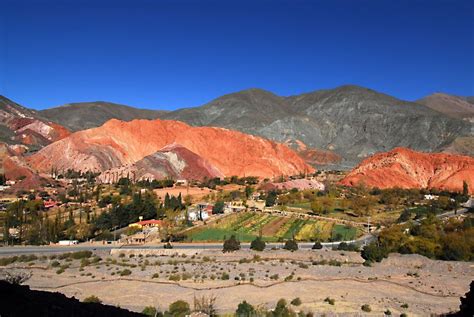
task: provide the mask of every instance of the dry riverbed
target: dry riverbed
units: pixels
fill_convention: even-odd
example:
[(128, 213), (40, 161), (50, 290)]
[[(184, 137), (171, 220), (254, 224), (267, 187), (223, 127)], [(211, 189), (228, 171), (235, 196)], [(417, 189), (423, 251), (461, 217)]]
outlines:
[[(99, 251), (88, 259), (54, 258), (38, 255), (37, 259), (26, 262), (15, 262), (1, 268), (10, 271), (28, 271), (33, 274), (26, 283), (34, 289), (60, 292), (81, 299), (95, 294), (104, 302), (137, 311), (151, 305), (165, 310), (171, 302), (182, 299), (192, 304), (194, 296), (216, 296), (219, 313), (232, 313), (243, 299), (253, 304), (273, 308), (279, 298), (285, 298), (288, 302), (297, 297), (301, 298), (302, 304), (292, 308), (297, 311), (312, 312), (316, 315), (349, 315), (370, 314), (379, 316), (388, 309), (395, 315), (406, 313), (410, 316), (446, 313), (458, 309), (460, 296), (466, 293), (474, 276), (473, 263), (434, 261), (418, 255), (403, 255), (393, 254), (387, 259), (370, 267), (363, 266), (359, 253), (324, 250), (289, 251), (278, 250), (258, 252), (246, 250), (228, 254), (215, 250), (186, 250), (185, 252), (172, 250), (115, 250), (111, 252)], [(360, 311), (363, 304), (369, 304), (373, 312), (367, 313)], [(324, 301), (328, 297), (334, 300), (334, 306)]]

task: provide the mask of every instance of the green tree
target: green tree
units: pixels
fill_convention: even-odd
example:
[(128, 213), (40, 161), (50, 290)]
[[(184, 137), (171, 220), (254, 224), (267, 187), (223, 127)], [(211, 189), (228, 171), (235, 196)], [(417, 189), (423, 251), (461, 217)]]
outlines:
[(214, 205), (212, 209), (212, 213), (215, 214), (222, 214), (224, 211), (224, 201), (220, 200), (218, 200)]
[(157, 312), (157, 309), (155, 307), (151, 306), (147, 306), (143, 309), (142, 314), (143, 314), (147, 316), (152, 316), (152, 317), (156, 316)]
[(271, 206), (275, 205), (277, 197), (277, 192), (275, 191), (269, 191), (266, 197), (265, 204), (267, 207), (271, 207)]
[(251, 317), (256, 315), (255, 309), (252, 305), (248, 303), (245, 300), (239, 304), (238, 305), (236, 312), (236, 316), (239, 317)]
[(291, 251), (295, 251), (298, 250), (298, 246), (297, 242), (293, 239), (291, 239), (286, 241), (284, 247), (283, 245), (283, 249)]
[(173, 302), (169, 307), (169, 313), (174, 317), (183, 317), (189, 314), (190, 314), (190, 305), (186, 302), (182, 300), (180, 300)]
[(250, 249), (257, 251), (262, 251), (265, 249), (266, 245), (265, 241), (262, 240), (261, 236), (258, 236), (251, 242)]
[(223, 246), (223, 252), (231, 252), (235, 251), (240, 250), (240, 240), (239, 242), (233, 234), (229, 239), (225, 240)]

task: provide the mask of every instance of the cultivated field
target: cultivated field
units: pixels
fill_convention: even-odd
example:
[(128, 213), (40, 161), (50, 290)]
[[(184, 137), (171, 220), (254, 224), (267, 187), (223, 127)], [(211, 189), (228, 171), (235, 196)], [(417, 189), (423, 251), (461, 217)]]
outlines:
[(261, 234), (264, 240), (269, 241), (276, 241), (290, 239), (294, 236), (296, 240), (303, 241), (313, 241), (318, 239), (322, 241), (326, 241), (338, 238), (344, 240), (352, 240), (361, 234), (356, 228), (335, 224), (329, 221), (310, 219), (303, 219), (296, 217), (286, 217), (264, 213), (243, 212), (230, 215), (209, 224), (185, 231), (189, 241), (222, 241), (225, 237), (229, 237), (233, 234), (244, 242), (248, 242), (254, 239)]

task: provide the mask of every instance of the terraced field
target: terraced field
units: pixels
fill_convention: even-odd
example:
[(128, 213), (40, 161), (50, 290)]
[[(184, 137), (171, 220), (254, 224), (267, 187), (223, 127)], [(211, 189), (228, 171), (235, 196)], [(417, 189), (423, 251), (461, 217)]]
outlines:
[(230, 236), (235, 235), (243, 242), (250, 242), (258, 236), (262, 234), (263, 239), (270, 242), (290, 239), (294, 236), (296, 240), (303, 241), (313, 241), (317, 239), (324, 241), (329, 241), (330, 239), (341, 238), (345, 240), (352, 240), (357, 236), (358, 232), (355, 228), (335, 224), (331, 222), (312, 219), (302, 219), (295, 217), (286, 217), (261, 213), (244, 212), (232, 214), (211, 224), (194, 228), (186, 232), (188, 241), (221, 241)]

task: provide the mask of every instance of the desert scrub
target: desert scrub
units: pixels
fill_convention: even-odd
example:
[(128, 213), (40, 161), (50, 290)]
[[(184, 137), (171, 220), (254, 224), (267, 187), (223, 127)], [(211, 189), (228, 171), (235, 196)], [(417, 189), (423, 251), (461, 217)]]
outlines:
[(55, 260), (53, 261), (52, 261), (50, 265), (52, 266), (50, 267), (59, 267), (60, 266), (60, 262), (56, 260)]
[(56, 273), (56, 274), (60, 274), (64, 273), (65, 270), (62, 268), (61, 268), (57, 270)]
[(290, 301), (291, 305), (296, 306), (300, 306), (302, 303), (301, 299), (298, 297), (296, 298), (294, 298), (291, 302)]
[(124, 270), (120, 272), (120, 276), (128, 276), (132, 274), (131, 270), (127, 269), (124, 269)]
[(361, 310), (365, 312), (371, 312), (371, 307), (367, 304), (365, 304), (361, 306)]
[(87, 297), (82, 301), (85, 303), (99, 303), (99, 304), (103, 302), (97, 297), (98, 296), (92, 295), (88, 297)]
[(152, 280), (153, 279), (159, 278), (159, 274), (158, 273), (154, 273), (152, 276)]
[(181, 280), (181, 276), (178, 274), (172, 274), (169, 276), (169, 280), (172, 281), (176, 281), (176, 282)]
[(326, 302), (331, 305), (335, 305), (335, 299), (333, 299), (328, 297), (323, 301)]

